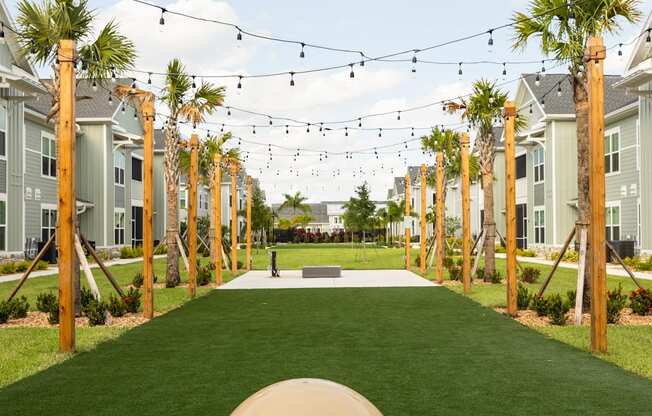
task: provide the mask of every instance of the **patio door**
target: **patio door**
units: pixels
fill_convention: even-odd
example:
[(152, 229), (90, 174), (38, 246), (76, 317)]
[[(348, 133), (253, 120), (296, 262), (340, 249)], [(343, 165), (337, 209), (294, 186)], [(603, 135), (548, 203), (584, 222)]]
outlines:
[(132, 206), (132, 210), (131, 223), (132, 227), (131, 229), (132, 243), (132, 247), (142, 246), (143, 242), (143, 207)]
[(516, 204), (516, 237), (517, 247), (521, 249), (527, 249), (527, 204)]

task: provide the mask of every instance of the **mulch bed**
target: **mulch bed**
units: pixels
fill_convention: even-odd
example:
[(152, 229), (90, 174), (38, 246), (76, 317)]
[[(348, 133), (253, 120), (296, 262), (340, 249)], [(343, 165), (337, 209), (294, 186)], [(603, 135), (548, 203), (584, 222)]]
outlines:
[[(539, 327), (552, 325), (548, 317), (542, 316), (544, 317), (537, 316), (536, 312), (532, 310), (519, 310), (516, 317), (514, 319), (525, 326), (534, 327)], [(652, 326), (652, 315), (641, 316), (637, 314), (634, 314), (630, 308), (625, 308), (618, 323), (619, 325), (636, 326)], [(570, 325), (574, 323), (574, 309), (571, 309), (567, 315), (567, 325)], [(586, 313), (582, 315), (582, 326), (590, 325), (590, 314)], [(507, 314), (506, 308), (499, 307), (493, 309), (502, 314)]]
[[(18, 319), (11, 319), (4, 324), (0, 324), (0, 329), (4, 328), (27, 327), (49, 327), (51, 328), (58, 327), (58, 324), (52, 325), (48, 323), (48, 313), (38, 312), (28, 312), (27, 317)], [(105, 325), (105, 326), (118, 327), (126, 327), (131, 328), (142, 324), (148, 321), (140, 314), (127, 314), (121, 317), (115, 317), (109, 316)], [(89, 327), (88, 318), (84, 317), (77, 317), (74, 324), (78, 327)], [(159, 316), (161, 313), (155, 313), (155, 316)]]

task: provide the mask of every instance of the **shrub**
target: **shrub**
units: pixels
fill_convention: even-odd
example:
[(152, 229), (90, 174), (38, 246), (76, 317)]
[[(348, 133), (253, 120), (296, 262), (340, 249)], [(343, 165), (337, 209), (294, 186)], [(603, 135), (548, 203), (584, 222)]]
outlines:
[(12, 306), (11, 303), (3, 300), (4, 301), (0, 301), (0, 324), (2, 324), (6, 323), (11, 315), (12, 310)]
[(501, 275), (499, 271), (495, 270), (493, 274), (490, 277), (490, 282), (494, 284), (498, 284), (501, 283), (502, 279)]
[(0, 274), (11, 274), (16, 273), (16, 264), (13, 262), (9, 262), (2, 264), (0, 267)]
[(80, 293), (81, 298), (80, 298), (82, 310), (92, 301), (95, 300), (94, 296), (91, 291), (91, 290), (85, 287), (82, 287)]
[(16, 263), (16, 272), (22, 273), (26, 271), (29, 267), (31, 263), (28, 261), (21, 261)]
[(536, 253), (534, 250), (530, 249), (523, 249), (517, 248), (516, 251), (517, 256), (528, 257), (536, 257)]
[(25, 318), (29, 309), (29, 304), (25, 296), (21, 296), (20, 298), (15, 298), (9, 303), (10, 309), (10, 317), (16, 319), (21, 318)]
[(167, 246), (164, 244), (160, 244), (156, 249), (153, 254), (156, 255), (162, 255), (167, 253)]
[(199, 286), (203, 286), (208, 285), (211, 279), (211, 269), (208, 267), (198, 267), (197, 270), (197, 283)]
[(59, 322), (59, 314), (58, 301), (57, 304), (51, 306), (48, 317), (48, 322), (52, 325), (58, 324)]
[(537, 282), (537, 281), (540, 276), (540, 270), (533, 267), (524, 267), (521, 273), (520, 279), (524, 282), (529, 283), (533, 283)]
[(139, 290), (132, 287), (128, 289), (128, 290), (123, 299), (126, 309), (128, 313), (137, 313), (140, 306), (141, 300), (141, 294)]
[(622, 293), (622, 288), (619, 282), (618, 288), (612, 291), (607, 291), (607, 322), (613, 324), (617, 323), (620, 319), (621, 314), (626, 305), (627, 300), (627, 296)]
[(93, 299), (83, 309), (84, 314), (88, 317), (90, 326), (104, 325), (106, 321), (107, 307), (107, 303)]
[(567, 319), (566, 315), (570, 309), (570, 305), (568, 301), (563, 299), (559, 294), (552, 294), (546, 299), (548, 316), (550, 318), (550, 322), (554, 325), (564, 325)]
[(484, 269), (483, 267), (479, 267), (476, 269), (475, 278), (475, 279), (479, 280), (483, 280), (484, 278)]
[(633, 312), (639, 315), (645, 315), (652, 312), (652, 290), (642, 288), (638, 288), (630, 293), (629, 297), (630, 301), (630, 306)]
[(133, 248), (126, 246), (125, 246), (121, 248), (120, 253), (120, 258), (123, 259), (127, 259), (141, 257), (143, 256), (143, 251), (142, 247), (138, 246)]
[(519, 310), (523, 310), (527, 309), (531, 302), (533, 297), (529, 292), (528, 287), (523, 284), (519, 282), (518, 284), (517, 299), (517, 306)]
[(143, 283), (144, 278), (142, 273), (140, 272), (139, 272), (135, 274), (132, 280), (132, 286), (136, 287), (137, 288), (141, 288)]
[(568, 290), (566, 293), (567, 298), (570, 304), (575, 305), (576, 301), (576, 290)]
[(496, 244), (495, 247), (495, 253), (499, 253), (503, 254), (506, 253), (506, 247), (500, 244)]
[(444, 257), (443, 261), (442, 262), (444, 267), (447, 269), (454, 265), (454, 262), (453, 258), (449, 257)]
[(546, 316), (548, 313), (548, 304), (547, 300), (542, 297), (537, 296), (535, 295), (532, 299), (530, 304), (532, 309), (537, 313), (537, 316)]
[(37, 264), (35, 268), (37, 270), (44, 270), (48, 268), (49, 266), (48, 262), (41, 260), (37, 263)]
[(119, 317), (123, 316), (126, 312), (126, 306), (122, 299), (112, 294), (109, 299), (107, 306), (109, 313), (114, 317)]
[(57, 297), (52, 293), (48, 292), (44, 292), (37, 295), (37, 299), (36, 304), (37, 310), (41, 312), (48, 313), (51, 309), (54, 306), (58, 308), (58, 304)]

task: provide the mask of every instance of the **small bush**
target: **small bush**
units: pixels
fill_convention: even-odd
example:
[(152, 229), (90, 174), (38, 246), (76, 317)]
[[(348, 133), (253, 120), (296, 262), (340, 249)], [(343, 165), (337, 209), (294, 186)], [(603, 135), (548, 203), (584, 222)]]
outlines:
[(523, 284), (519, 282), (518, 284), (517, 299), (517, 306), (519, 310), (524, 310), (528, 308), (533, 297), (529, 292), (528, 287)]
[(547, 300), (542, 297), (537, 296), (535, 295), (532, 299), (530, 304), (532, 309), (537, 313), (537, 316), (547, 316), (548, 312), (548, 304)]
[(534, 250), (530, 249), (523, 249), (517, 248), (516, 251), (517, 256), (528, 257), (536, 257), (536, 253)]
[(639, 315), (645, 315), (648, 313), (652, 313), (652, 290), (639, 288), (630, 293), (629, 297), (630, 301), (630, 306), (633, 312)]
[(2, 264), (0, 267), (0, 274), (11, 274), (16, 273), (16, 264), (13, 262), (9, 262)]
[(105, 302), (92, 299), (83, 309), (84, 314), (88, 317), (90, 326), (94, 326), (103, 325), (106, 323), (107, 305)]
[(622, 288), (619, 282), (618, 288), (612, 291), (607, 291), (607, 322), (613, 324), (617, 323), (620, 319), (622, 311), (625, 308), (627, 300), (627, 296), (622, 293)]
[(506, 247), (502, 245), (498, 244), (496, 244), (495, 249), (495, 253), (499, 253), (502, 254), (506, 253)]
[(27, 261), (21, 261), (16, 263), (16, 272), (22, 273), (26, 271), (29, 267), (31, 263)]
[(57, 304), (51, 306), (48, 317), (48, 322), (52, 325), (58, 324), (59, 322), (59, 314), (58, 301)]
[(57, 298), (53, 293), (48, 292), (44, 292), (37, 295), (37, 300), (36, 304), (37, 310), (41, 312), (48, 313), (51, 309), (54, 306), (58, 307), (58, 303)]
[(479, 267), (476, 269), (475, 278), (475, 279), (479, 280), (483, 280), (484, 278), (484, 269), (483, 267)]
[(140, 306), (141, 300), (141, 294), (139, 290), (132, 287), (133, 288), (129, 288), (123, 299), (126, 309), (128, 313), (137, 313)]
[(25, 296), (21, 296), (20, 298), (14, 298), (10, 303), (10, 317), (14, 319), (25, 318), (29, 309), (29, 304)]
[(207, 267), (198, 267), (197, 270), (197, 285), (201, 286), (205, 286), (209, 284), (211, 279), (211, 269)]
[(80, 293), (81, 298), (80, 298), (82, 310), (87, 306), (91, 303), (90, 302), (95, 300), (95, 299), (90, 289), (86, 288), (87, 287), (82, 287)]
[(41, 260), (37, 263), (37, 264), (35, 268), (37, 270), (44, 270), (48, 268), (49, 266), (48, 262)]
[(550, 318), (550, 322), (554, 325), (565, 325), (567, 319), (566, 315), (570, 309), (570, 305), (568, 301), (563, 299), (559, 294), (551, 294), (546, 300), (548, 317)]
[(569, 302), (571, 305), (575, 305), (576, 301), (576, 290), (568, 290), (566, 293), (567, 298)]
[(142, 287), (144, 278), (142, 273), (140, 272), (139, 272), (135, 274), (132, 280), (132, 286), (137, 287), (135, 288), (140, 288)]
[(540, 270), (533, 267), (524, 267), (521, 273), (520, 277), (523, 282), (530, 283), (536, 283), (540, 276)]
[(112, 294), (109, 299), (107, 306), (108, 312), (114, 317), (119, 317), (124, 316), (127, 310), (126, 306), (122, 299)]
[(12, 307), (11, 302), (8, 302), (4, 300), (0, 301), (0, 324), (2, 324), (6, 323), (11, 315), (12, 309)]
[(443, 261), (442, 262), (444, 267), (447, 269), (454, 265), (454, 260), (450, 257), (444, 257)]
[(153, 254), (156, 255), (162, 255), (167, 253), (167, 246), (164, 244), (160, 244), (155, 250)]
[(493, 274), (490, 277), (490, 282), (494, 284), (498, 284), (502, 282), (502, 277), (499, 271), (495, 270)]
[(123, 259), (127, 259), (141, 257), (143, 256), (143, 251), (142, 247), (138, 246), (133, 248), (131, 247), (125, 246), (121, 248), (120, 253), (120, 258)]

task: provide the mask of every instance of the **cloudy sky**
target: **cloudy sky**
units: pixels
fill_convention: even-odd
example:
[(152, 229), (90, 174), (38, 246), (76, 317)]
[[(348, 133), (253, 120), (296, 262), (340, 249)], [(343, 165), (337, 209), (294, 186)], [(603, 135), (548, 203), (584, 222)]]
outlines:
[[(398, 113), (363, 120), (364, 131), (334, 130), (320, 133), (318, 127), (292, 127), (285, 133), (285, 122), (274, 121), (275, 127), (259, 127), (254, 136), (251, 125), (268, 125), (269, 119), (233, 111), (230, 118), (223, 109), (209, 119), (218, 125), (202, 126), (217, 132), (221, 123), (246, 125), (229, 129), (242, 139), (240, 150), (250, 153), (246, 166), (252, 176), (259, 177), (271, 203), (280, 201), (283, 193), (300, 191), (313, 201), (349, 199), (355, 186), (369, 181), (374, 199), (384, 199), (393, 177), (405, 174), (405, 166), (433, 162), (418, 150), (409, 128), (459, 123), (458, 117), (443, 114), (440, 105), (416, 111)], [(198, 0), (152, 1), (171, 10), (233, 23), (251, 32), (340, 48), (365, 51), (368, 56), (378, 56), (401, 50), (419, 49), (486, 30), (507, 23), (515, 10), (524, 10), (526, 0), (457, 0), (453, 2), (362, 0), (354, 1), (242, 0), (236, 1)], [(458, 65), (435, 65), (418, 63), (413, 74), (411, 62), (369, 62), (364, 67), (354, 66), (355, 78), (350, 78), (350, 68), (295, 76), (295, 87), (289, 86), (289, 76), (242, 80), (242, 89), (236, 89), (237, 79), (205, 78), (227, 87), (226, 105), (275, 116), (283, 116), (314, 123), (353, 119), (363, 115), (410, 108), (467, 94), (473, 80), (483, 77), (502, 83), (512, 93), (519, 73), (539, 71), (541, 64), (507, 65), (507, 77), (502, 76), (502, 65), (464, 65), (462, 77), (458, 75)], [(162, 72), (170, 58), (179, 57), (199, 82), (201, 75), (254, 74), (297, 71), (348, 64), (360, 60), (356, 54), (305, 49), (305, 58), (299, 58), (300, 46), (253, 39), (245, 35), (242, 41), (236, 41), (237, 32), (232, 28), (165, 14), (165, 27), (158, 25), (160, 11), (130, 0), (106, 1), (89, 0), (101, 20), (117, 19), (123, 32), (135, 42), (139, 56), (136, 67), (145, 71)], [(535, 47), (516, 52), (510, 48), (513, 32), (508, 28), (493, 32), (494, 48), (488, 48), (487, 35), (418, 54), (418, 59), (451, 62), (488, 60), (499, 62), (544, 59)], [(640, 30), (640, 26), (624, 25), (619, 36), (605, 39), (607, 45), (630, 41)], [(614, 49), (607, 61), (607, 73), (621, 74), (627, 59), (618, 59)], [(349, 159), (343, 153), (361, 149), (370, 149)], [(652, 7), (650, 0), (642, 2), (643, 12), (647, 15)], [(269, 162), (268, 144), (283, 146), (290, 150), (272, 147), (272, 158)], [(162, 77), (152, 76), (153, 85), (162, 85)], [(379, 149), (376, 158), (373, 146), (398, 145)], [(330, 127), (356, 127), (357, 122)], [(407, 54), (397, 58), (410, 60), (413, 55)], [(427, 131), (416, 129), (416, 138)], [(408, 129), (387, 131), (395, 126)], [(235, 138), (230, 146), (239, 145)], [(298, 147), (299, 157), (293, 160)], [(144, 81), (147, 75), (137, 75)], [(380, 127), (385, 129), (378, 138)]]

